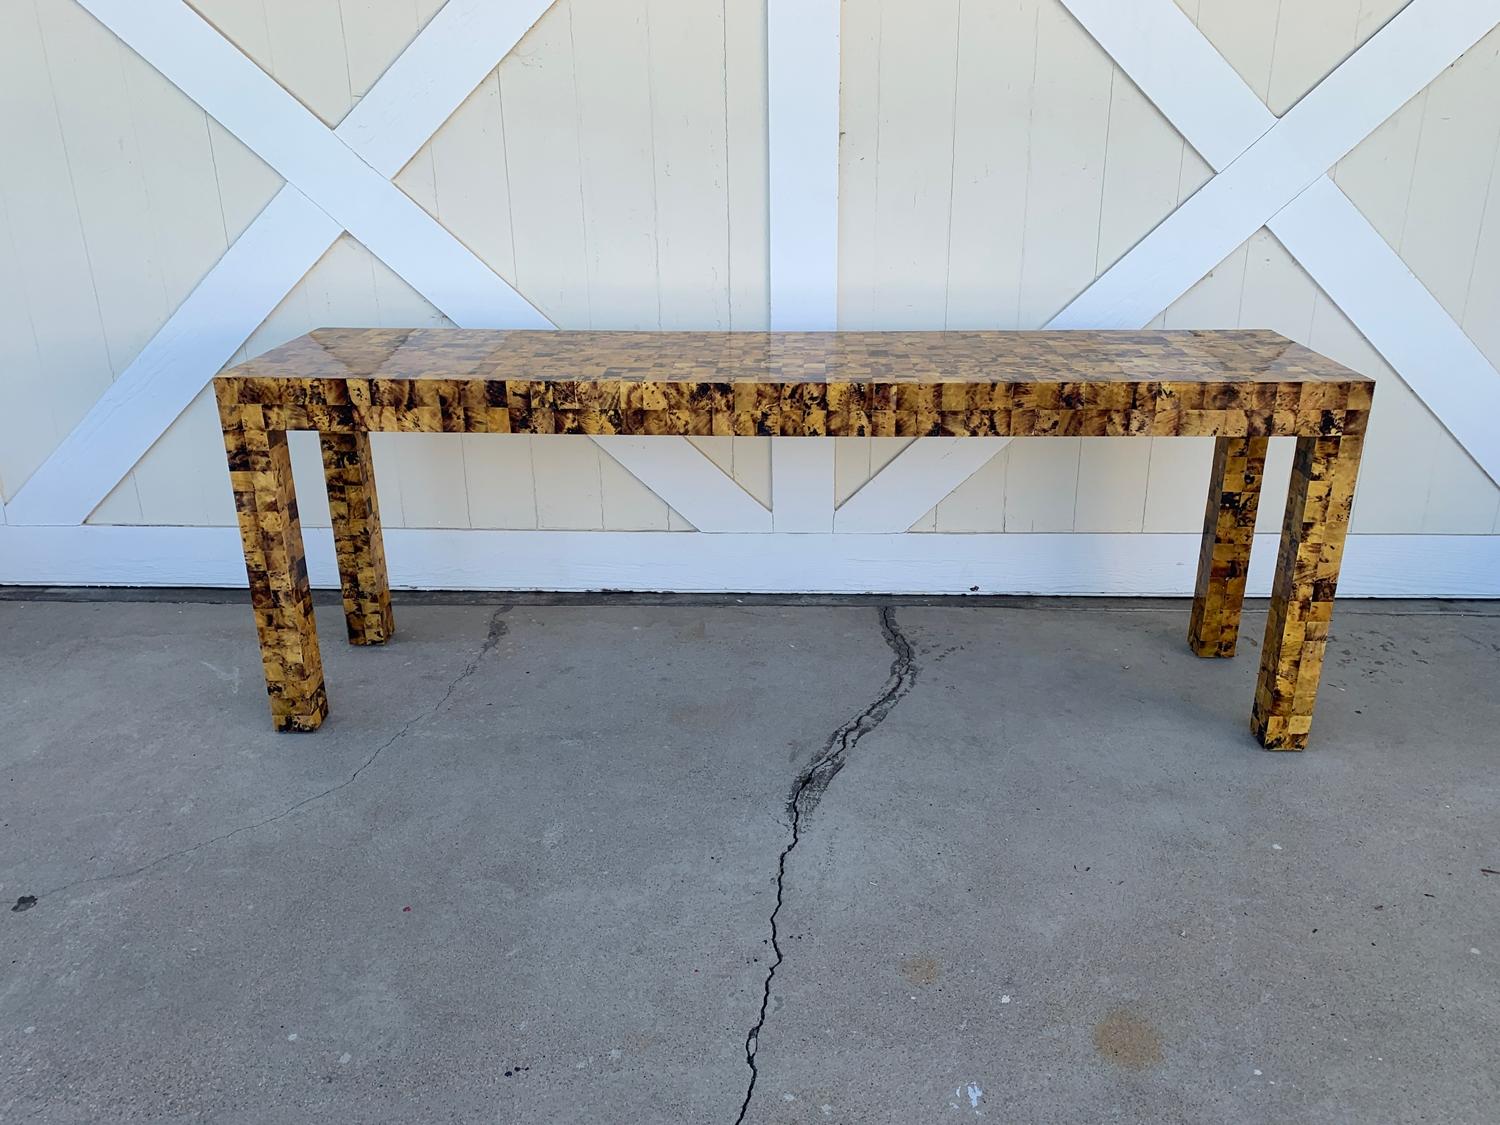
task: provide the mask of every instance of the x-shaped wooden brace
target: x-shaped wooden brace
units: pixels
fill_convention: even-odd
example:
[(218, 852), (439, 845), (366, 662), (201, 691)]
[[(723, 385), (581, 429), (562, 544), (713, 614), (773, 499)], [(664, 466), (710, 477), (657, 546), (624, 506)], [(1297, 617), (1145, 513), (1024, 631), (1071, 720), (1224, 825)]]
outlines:
[(1267, 226), (1492, 479), (1500, 481), (1500, 374), (1326, 173), (1330, 168), (1500, 21), (1500, 0), (1414, 0), (1278, 120), (1171, 0), (1062, 0), (1093, 37), (1217, 174), (1054, 318), (1049, 327), (1139, 327), (1147, 323), (1263, 225)]
[[(1497, 0), (1415, 0), (1278, 120), (1172, 0), (1061, 0), (1075, 17), (1218, 174), (1046, 324), (1050, 328), (1143, 327), (1263, 225), (1269, 228), (1493, 480), (1500, 479), (1500, 374), (1325, 172), (1500, 21)], [(840, 530), (899, 531), (913, 523), (935, 501), (933, 487), (914, 492), (896, 469), (915, 470), (950, 491), (1006, 446), (1008, 438), (982, 444), (935, 439), (917, 444), (840, 508), (835, 521)]]
[[(551, 322), (391, 182), (394, 176), (549, 7), (552, 0), (450, 0), (335, 129), (330, 129), (181, 0), (78, 0), (86, 9), (281, 175), (286, 184), (6, 509), (7, 520), (17, 524), (80, 524), (345, 229), (452, 321), (464, 327), (552, 328)], [(629, 439), (598, 439), (601, 445), (654, 490), (671, 492), (674, 481), (691, 480), (694, 490), (669, 499), (700, 529), (726, 524), (770, 527), (770, 514), (683, 439), (656, 440), (647, 448)]]
[[(179, 0), (80, 0), (85, 6), (286, 178), (286, 186), (21, 492), (6, 511), (12, 523), (80, 523), (345, 228), (455, 322), (465, 325), (548, 326), (543, 317), (389, 181), (545, 9), (545, 0), (451, 0), (336, 130), (328, 129)], [(1416, 0), (1278, 122), (1170, 0), (1117, 5), (1104, 0), (1062, 1), (1219, 174), (1050, 322), (1051, 327), (1141, 326), (1263, 224), (1269, 227), (1490, 475), (1500, 480), (1500, 435), (1485, 421), (1500, 414), (1500, 375), (1326, 175), (1328, 168), (1500, 20), (1500, 0)], [(900, 531), (1007, 444), (932, 440), (915, 444), (837, 511), (833, 527), (847, 531)], [(689, 478), (701, 486), (677, 505), (702, 530), (751, 530), (769, 525), (767, 512), (684, 443), (606, 439), (608, 451), (658, 492)], [(788, 513), (785, 526), (813, 530), (819, 516)]]

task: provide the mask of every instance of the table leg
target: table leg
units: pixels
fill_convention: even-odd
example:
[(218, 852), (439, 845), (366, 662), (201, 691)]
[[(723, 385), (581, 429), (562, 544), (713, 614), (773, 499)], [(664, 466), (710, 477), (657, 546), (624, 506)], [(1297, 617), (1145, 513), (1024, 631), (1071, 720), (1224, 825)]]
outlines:
[(310, 731), (320, 727), (328, 708), (286, 433), (236, 425), (225, 415), (225, 437), (231, 477), (274, 726), (277, 730)]
[(1351, 508), (1363, 438), (1361, 434), (1298, 438), (1251, 723), (1256, 738), (1268, 749), (1303, 750), (1307, 743)]
[(349, 433), (324, 432), (320, 438), (348, 638), (353, 645), (383, 644), (395, 633), (369, 437), (365, 431)]
[(1268, 442), (1266, 437), (1217, 437), (1188, 639), (1194, 653), (1204, 657), (1232, 657), (1235, 652)]

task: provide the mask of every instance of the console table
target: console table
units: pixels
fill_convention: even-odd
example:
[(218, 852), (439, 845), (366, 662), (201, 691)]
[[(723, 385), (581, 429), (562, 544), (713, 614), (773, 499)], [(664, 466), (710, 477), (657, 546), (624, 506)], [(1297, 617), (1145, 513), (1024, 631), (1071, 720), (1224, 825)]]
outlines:
[(1234, 655), (1268, 437), (1295, 437), (1296, 451), (1251, 722), (1254, 734), (1269, 749), (1303, 749), (1308, 739), (1373, 383), (1327, 358), (1268, 331), (687, 333), (322, 329), (289, 342), (216, 378), (215, 385), (274, 725), (281, 730), (314, 730), (328, 709), (286, 436), (293, 429), (319, 432), (349, 639), (354, 644), (383, 644), (394, 630), (368, 435), (370, 431), (820, 437), (889, 436), (1213, 436), (1215, 449), (1188, 643), (1202, 657)]

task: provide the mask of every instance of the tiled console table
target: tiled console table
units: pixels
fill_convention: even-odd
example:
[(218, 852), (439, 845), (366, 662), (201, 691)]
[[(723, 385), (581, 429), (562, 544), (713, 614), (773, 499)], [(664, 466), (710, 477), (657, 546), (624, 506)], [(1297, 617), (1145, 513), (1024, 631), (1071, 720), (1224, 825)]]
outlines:
[(220, 376), (215, 382), (274, 724), (280, 730), (314, 730), (328, 709), (286, 437), (291, 430), (319, 431), (349, 638), (355, 644), (383, 643), (393, 625), (368, 436), (371, 431), (480, 433), (791, 436), (1213, 436), (1216, 443), (1188, 642), (1200, 656), (1230, 656), (1234, 653), (1267, 442), (1270, 436), (1295, 436), (1296, 452), (1251, 723), (1262, 745), (1299, 750), (1307, 743), (1373, 382), (1275, 333), (1260, 331), (825, 333), (678, 333), (324, 329), (296, 339)]

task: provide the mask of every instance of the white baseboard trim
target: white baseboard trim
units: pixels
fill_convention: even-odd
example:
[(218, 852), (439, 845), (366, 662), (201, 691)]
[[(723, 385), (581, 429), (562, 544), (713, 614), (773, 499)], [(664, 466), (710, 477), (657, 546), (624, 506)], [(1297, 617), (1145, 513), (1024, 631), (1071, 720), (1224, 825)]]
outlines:
[[(691, 533), (387, 529), (385, 537), (393, 585), (401, 588), (583, 591), (607, 589), (696, 592), (783, 592), (985, 594), (1185, 595), (1192, 591), (1198, 547), (1196, 534), (713, 534)], [(237, 533), (233, 528), (87, 526), (51, 527), (0, 525), (0, 584), (243, 587), (245, 580)], [(1339, 593), (1351, 597), (1500, 597), (1500, 536), (1358, 535), (1349, 538)], [(310, 575), (315, 586), (334, 589), (338, 585), (329, 529), (305, 528)], [(1276, 551), (1276, 535), (1257, 535), (1248, 588), (1253, 596), (1267, 594)]]

